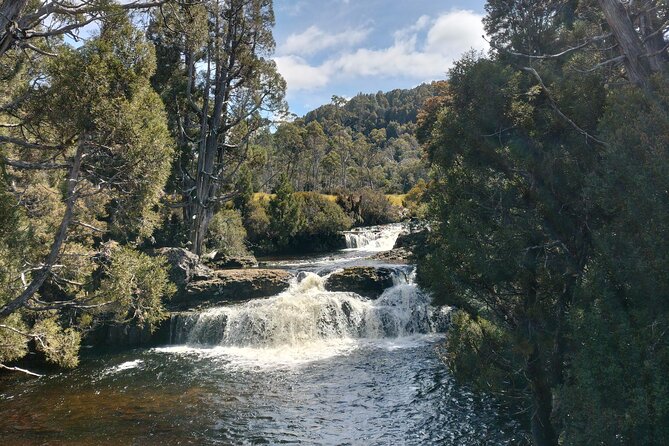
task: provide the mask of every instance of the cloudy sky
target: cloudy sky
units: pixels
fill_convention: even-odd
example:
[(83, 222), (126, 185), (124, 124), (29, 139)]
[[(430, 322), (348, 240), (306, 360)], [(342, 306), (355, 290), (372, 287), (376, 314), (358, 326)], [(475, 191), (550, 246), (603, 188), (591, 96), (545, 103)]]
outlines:
[(412, 87), (424, 82), (444, 78), (449, 67), (464, 52), (470, 49), (487, 49), (483, 36), (482, 20), (484, 0), (275, 0), (276, 25), (274, 33), (277, 44), (275, 59), (281, 72), (288, 84), (288, 100), (292, 112), (301, 115), (318, 106), (329, 102), (332, 95), (351, 97), (360, 92), (366, 93)]

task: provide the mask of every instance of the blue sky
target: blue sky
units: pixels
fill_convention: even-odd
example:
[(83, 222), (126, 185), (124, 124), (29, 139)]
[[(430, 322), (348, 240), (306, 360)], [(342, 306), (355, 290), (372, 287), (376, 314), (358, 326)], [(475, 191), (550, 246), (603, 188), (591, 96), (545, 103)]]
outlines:
[(482, 50), (486, 49), (481, 22), (485, 1), (432, 0), (274, 0), (276, 23), (274, 31), (277, 48), (275, 59), (281, 73), (288, 82), (287, 98), (292, 112), (300, 116), (312, 109), (329, 102), (332, 95), (351, 97), (360, 92), (366, 93), (412, 87), (424, 82), (445, 78), (447, 70), (462, 53), (472, 48)]

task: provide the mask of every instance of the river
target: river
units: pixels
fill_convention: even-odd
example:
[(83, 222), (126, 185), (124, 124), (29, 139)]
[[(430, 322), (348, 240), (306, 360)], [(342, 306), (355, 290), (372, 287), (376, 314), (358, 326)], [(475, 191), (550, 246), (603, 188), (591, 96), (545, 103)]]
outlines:
[(412, 266), (393, 266), (397, 278), (378, 300), (371, 301), (351, 293), (324, 291), (324, 279), (334, 271), (351, 266), (383, 266), (370, 258), (377, 252), (390, 249), (402, 228), (393, 225), (357, 230), (346, 235), (349, 248), (330, 255), (303, 259), (274, 259), (267, 266), (292, 270), (297, 275), (289, 290), (275, 297), (173, 317), (170, 346), (102, 354), (85, 354), (79, 368), (35, 379), (13, 376), (0, 381), (0, 437), (6, 445), (173, 445), (304, 444), (343, 445), (511, 445), (519, 443), (516, 423), (504, 417), (493, 398), (474, 393), (454, 381), (439, 358), (445, 313), (430, 306), (428, 297), (413, 282)]

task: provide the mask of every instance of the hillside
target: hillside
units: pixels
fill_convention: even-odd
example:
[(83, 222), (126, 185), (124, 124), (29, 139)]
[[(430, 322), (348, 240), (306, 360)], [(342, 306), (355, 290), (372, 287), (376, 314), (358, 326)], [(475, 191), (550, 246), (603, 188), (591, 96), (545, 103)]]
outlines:
[(379, 189), (387, 193), (406, 193), (421, 179), (426, 179), (426, 165), (422, 160), (422, 152), (416, 139), (416, 117), (424, 102), (433, 96), (435, 91), (434, 84), (424, 84), (415, 88), (404, 90), (398, 89), (385, 93), (359, 94), (348, 101), (335, 95), (331, 103), (319, 107), (294, 121), (281, 124), (273, 134), (265, 133), (256, 140), (256, 152), (263, 161), (255, 167), (255, 190), (271, 191), (281, 174), (285, 174), (291, 179), (294, 190), (313, 191), (328, 193), (365, 188)]

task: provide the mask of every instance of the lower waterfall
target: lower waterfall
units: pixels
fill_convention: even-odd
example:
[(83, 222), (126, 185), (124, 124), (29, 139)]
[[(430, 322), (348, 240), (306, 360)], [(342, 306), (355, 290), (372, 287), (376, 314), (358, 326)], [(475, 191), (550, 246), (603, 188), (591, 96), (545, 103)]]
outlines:
[(321, 277), (313, 273), (303, 273), (300, 280), (295, 279), (288, 290), (272, 298), (251, 301), (244, 304), (210, 309), (199, 313), (188, 313), (172, 316), (171, 344), (185, 344), (195, 346), (224, 346), (270, 348), (289, 346), (298, 346), (302, 344), (339, 339), (369, 339), (392, 338), (431, 333), (443, 330), (446, 313), (430, 306), (430, 297), (421, 291), (412, 281), (398, 280), (396, 285), (388, 289), (376, 300), (367, 300), (353, 293), (326, 291), (324, 285), (327, 277)]

